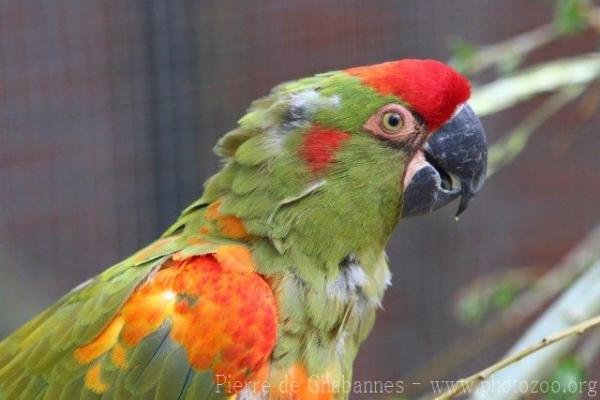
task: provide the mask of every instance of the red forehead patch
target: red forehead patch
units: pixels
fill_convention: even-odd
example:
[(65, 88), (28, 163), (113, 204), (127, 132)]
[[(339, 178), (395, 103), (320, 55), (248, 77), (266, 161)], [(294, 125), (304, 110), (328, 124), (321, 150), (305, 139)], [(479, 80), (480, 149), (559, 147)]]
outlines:
[(470, 85), (467, 79), (448, 66), (435, 60), (406, 59), (369, 66), (359, 67), (344, 70), (348, 74), (358, 77), (365, 83), (384, 95), (394, 95), (409, 104), (410, 108), (422, 116), (429, 130), (434, 131), (447, 121), (454, 112), (457, 106), (465, 102), (470, 96)]

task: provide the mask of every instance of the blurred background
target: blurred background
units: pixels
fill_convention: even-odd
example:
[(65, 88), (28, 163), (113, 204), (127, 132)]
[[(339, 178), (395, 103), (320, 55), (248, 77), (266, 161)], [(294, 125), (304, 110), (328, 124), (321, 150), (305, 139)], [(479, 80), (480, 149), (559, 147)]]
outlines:
[[(592, 2), (537, 0), (438, 0), (418, 1), (305, 0), (289, 2), (251, 1), (158, 1), (0, 0), (0, 338), (9, 333), (77, 284), (117, 262), (156, 237), (173, 222), (182, 208), (201, 195), (203, 181), (219, 167), (211, 148), (219, 137), (232, 128), (252, 100), (268, 92), (276, 83), (324, 71), (408, 57), (454, 60), (479, 86), (509, 76), (535, 64), (596, 51), (600, 43), (597, 30), (576, 11)], [(486, 321), (484, 311), (461, 301), (480, 290), (465, 295), (472, 282), (517, 271), (507, 290), (491, 289), (501, 300), (555, 265), (600, 219), (600, 112), (596, 112), (600, 91), (592, 81), (585, 92), (543, 120), (522, 153), (493, 177), (459, 222), (454, 222), (452, 207), (432, 215), (402, 222), (388, 248), (394, 279), (374, 330), (356, 361), (356, 379), (399, 380), (439, 359), (457, 339), (475, 334)], [(490, 69), (471, 64), (480, 50), (549, 24), (555, 24), (550, 36), (522, 54), (492, 62)], [(546, 94), (485, 117), (484, 122), (491, 142), (496, 142), (544, 103)], [(499, 357), (519, 332), (518, 328), (442, 374), (456, 378)]]

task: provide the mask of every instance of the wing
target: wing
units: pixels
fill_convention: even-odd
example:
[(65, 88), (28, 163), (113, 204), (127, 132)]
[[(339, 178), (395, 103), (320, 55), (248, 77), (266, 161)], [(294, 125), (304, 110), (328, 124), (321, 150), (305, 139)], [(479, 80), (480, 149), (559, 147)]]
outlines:
[(173, 236), (159, 241), (126, 261), (108, 270), (84, 286), (73, 291), (0, 344), (0, 398), (13, 399), (220, 399), (238, 392), (250, 381), (260, 380), (268, 368), (268, 360), (275, 343), (277, 324), (277, 313), (272, 289), (262, 277), (255, 273), (251, 255), (247, 248), (239, 244), (187, 243), (181, 237)]

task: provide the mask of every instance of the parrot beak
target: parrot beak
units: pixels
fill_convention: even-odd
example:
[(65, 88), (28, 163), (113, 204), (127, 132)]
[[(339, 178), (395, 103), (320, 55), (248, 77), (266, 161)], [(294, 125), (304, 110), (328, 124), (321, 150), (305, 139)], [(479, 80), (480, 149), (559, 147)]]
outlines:
[(412, 216), (431, 212), (442, 207), (460, 196), (460, 200), (456, 214), (457, 218), (467, 207), (470, 201), (481, 188), (485, 179), (487, 168), (487, 142), (485, 132), (479, 119), (468, 104), (464, 104), (460, 110), (444, 125), (431, 135), (420, 151), (416, 153), (408, 165), (404, 180), (403, 209), (403, 216)]

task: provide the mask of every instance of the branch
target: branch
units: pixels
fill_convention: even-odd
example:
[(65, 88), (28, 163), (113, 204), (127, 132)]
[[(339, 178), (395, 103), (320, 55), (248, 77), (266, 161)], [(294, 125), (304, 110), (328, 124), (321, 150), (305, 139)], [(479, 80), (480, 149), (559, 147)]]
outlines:
[(600, 53), (591, 53), (589, 54), (540, 64), (474, 89), (469, 103), (480, 117), (501, 111), (518, 103), (529, 99), (538, 94), (552, 92), (565, 87), (588, 84), (600, 76)]
[[(557, 329), (565, 329), (574, 323), (596, 316), (600, 313), (600, 290), (598, 290), (598, 282), (600, 282), (600, 259), (596, 259), (590, 268), (538, 319), (512, 348), (508, 353), (517, 354), (540, 338)], [(518, 364), (494, 374), (494, 382), (502, 385), (507, 382), (505, 386), (510, 387), (516, 382), (526, 382), (546, 376), (549, 371), (563, 355), (572, 349), (576, 342), (568, 339), (550, 348), (532, 355)], [(477, 393), (473, 398), (491, 400), (499, 399), (506, 400), (519, 398), (519, 393), (512, 390), (508, 393)]]
[(491, 321), (486, 323), (481, 329), (466, 337), (460, 339), (451, 346), (448, 351), (430, 362), (411, 375), (403, 378), (404, 382), (421, 382), (428, 381), (433, 376), (440, 377), (445, 376), (473, 356), (480, 353), (526, 321), (552, 299), (586, 272), (595, 261), (600, 259), (600, 223), (587, 234), (585, 238), (555, 267), (538, 279), (533, 287), (519, 296), (507, 309), (501, 312)]
[[(513, 37), (501, 42), (479, 48), (473, 56), (469, 58), (466, 70), (470, 74), (475, 74), (501, 63), (508, 58), (514, 58), (523, 59), (531, 52), (551, 42), (561, 36), (553, 23), (549, 23)], [(449, 61), (454, 65), (460, 64), (460, 62), (456, 57)]]
[[(556, 21), (539, 26), (530, 30), (494, 44), (482, 46), (472, 50), (474, 52), (468, 55), (466, 60), (462, 60), (460, 56), (455, 56), (449, 62), (456, 67), (463, 66), (463, 71), (472, 74), (476, 74), (494, 66), (498, 69), (502, 69), (503, 64), (517, 64), (524, 59), (532, 52), (572, 32), (566, 31), (559, 26)], [(586, 8), (581, 11), (581, 16), (585, 21), (586, 26), (600, 32), (600, 7), (594, 7), (593, 5), (583, 2), (579, 5)]]
[(530, 114), (511, 132), (504, 136), (491, 146), (489, 150), (488, 167), (488, 177), (492, 176), (496, 171), (512, 162), (524, 149), (533, 133), (537, 129), (552, 116), (580, 95), (585, 90), (585, 86), (581, 85), (576, 86), (567, 87), (552, 96), (536, 110)]
[[(556, 334), (546, 337), (537, 343), (518, 352), (512, 356), (506, 358), (479, 372), (466, 378), (459, 380), (452, 389), (441, 395), (434, 398), (434, 400), (445, 400), (452, 399), (457, 396), (464, 393), (472, 388), (474, 384), (478, 383), (486, 379), (496, 372), (497, 372), (553, 344), (572, 337), (582, 335), (591, 328), (600, 326), (600, 315), (592, 318)], [(600, 267), (600, 263), (597, 265)]]

